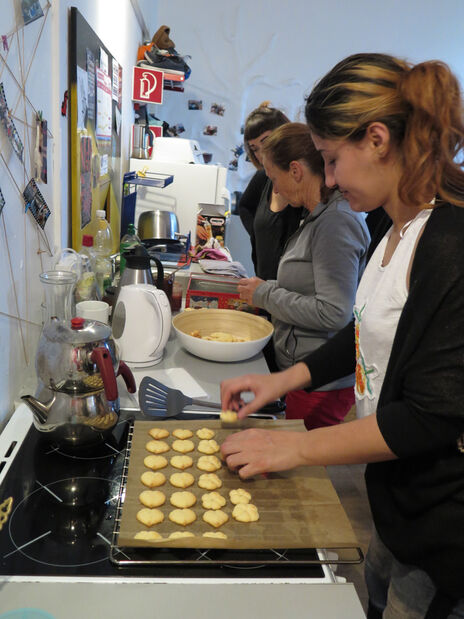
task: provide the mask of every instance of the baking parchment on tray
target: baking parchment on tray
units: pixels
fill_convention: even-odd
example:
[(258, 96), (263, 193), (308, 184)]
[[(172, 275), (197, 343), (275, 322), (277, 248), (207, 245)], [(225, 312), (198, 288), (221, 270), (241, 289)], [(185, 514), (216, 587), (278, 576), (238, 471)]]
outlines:
[[(117, 547), (158, 547), (256, 549), (283, 548), (351, 548), (359, 546), (353, 530), (329, 477), (323, 467), (303, 467), (291, 471), (257, 476), (248, 480), (241, 480), (236, 473), (229, 471), (225, 463), (217, 473), (222, 482), (222, 487), (217, 490), (228, 501), (222, 509), (229, 515), (229, 521), (217, 529), (203, 521), (202, 517), (205, 511), (201, 503), (201, 496), (208, 491), (199, 487), (197, 481), (202, 472), (195, 466), (201, 454), (197, 449), (200, 440), (195, 433), (199, 428), (208, 427), (216, 432), (214, 439), (220, 444), (233, 430), (221, 428), (219, 420), (178, 420), (174, 421), (135, 421), (128, 470)], [(161, 471), (166, 477), (166, 483), (158, 488), (166, 495), (166, 503), (158, 508), (164, 513), (164, 521), (152, 527), (143, 526), (136, 518), (137, 512), (144, 507), (139, 500), (139, 494), (148, 488), (140, 481), (142, 473), (148, 470), (144, 465), (144, 459), (149, 453), (146, 449), (146, 443), (152, 439), (148, 432), (152, 427), (164, 427), (171, 433), (163, 440), (171, 446), (175, 439), (171, 432), (177, 428), (190, 429), (195, 435), (191, 437), (196, 449), (188, 454), (193, 458), (193, 466), (185, 471), (192, 473), (196, 483), (185, 490), (193, 492), (197, 498), (197, 502), (192, 508), (197, 516), (195, 522), (185, 527), (177, 525), (169, 520), (169, 512), (175, 508), (168, 502), (171, 494), (182, 489), (173, 487), (169, 481), (170, 474), (180, 471), (169, 464), (171, 457), (178, 453), (171, 449), (164, 454), (169, 465)], [(257, 506), (260, 518), (257, 522), (249, 523), (236, 522), (232, 517), (233, 506), (229, 498), (229, 490), (242, 487), (252, 494), (251, 502)], [(246, 419), (247, 426), (290, 431), (306, 431), (302, 421), (282, 420), (269, 421)], [(158, 532), (165, 539), (153, 541), (133, 539), (137, 532), (150, 529)], [(166, 540), (170, 533), (180, 530), (190, 531), (195, 537)], [(217, 530), (227, 534), (227, 539), (204, 538), (203, 533)]]

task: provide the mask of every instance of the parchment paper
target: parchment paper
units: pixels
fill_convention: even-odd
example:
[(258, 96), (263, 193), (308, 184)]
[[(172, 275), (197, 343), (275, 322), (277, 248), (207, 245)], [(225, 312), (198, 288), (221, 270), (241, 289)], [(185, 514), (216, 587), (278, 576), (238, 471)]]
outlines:
[[(351, 548), (359, 546), (349, 521), (324, 467), (304, 467), (281, 473), (273, 473), (248, 480), (241, 480), (237, 474), (229, 471), (225, 463), (216, 473), (224, 483), (217, 491), (225, 497), (227, 502), (223, 508), (230, 520), (217, 530), (202, 520), (204, 509), (201, 503), (201, 495), (208, 491), (198, 487), (197, 481), (202, 472), (195, 465), (201, 454), (197, 448), (200, 439), (195, 435), (196, 430), (203, 427), (211, 428), (216, 432), (215, 439), (220, 445), (228, 434), (237, 430), (223, 429), (219, 420), (178, 420), (174, 421), (136, 421), (129, 463), (127, 487), (122, 512), (118, 546), (158, 546), (195, 548), (214, 547), (241, 549), (258, 548)], [(171, 445), (175, 439), (171, 432), (177, 428), (189, 429), (195, 434), (191, 439), (195, 445), (195, 450), (189, 453), (194, 462), (193, 466), (185, 471), (194, 474), (195, 484), (185, 490), (193, 492), (197, 498), (197, 504), (192, 507), (197, 517), (196, 521), (184, 528), (171, 522), (168, 517), (170, 511), (175, 509), (169, 502), (170, 494), (183, 489), (173, 487), (169, 482), (170, 474), (181, 471), (169, 465), (160, 471), (166, 476), (166, 484), (155, 489), (162, 491), (166, 496), (166, 503), (159, 508), (165, 517), (163, 522), (150, 528), (166, 538), (172, 531), (185, 530), (192, 532), (196, 537), (154, 541), (134, 540), (134, 535), (140, 530), (151, 530), (136, 519), (137, 511), (144, 507), (138, 499), (140, 492), (148, 489), (140, 480), (142, 473), (148, 470), (142, 462), (149, 453), (144, 446), (153, 438), (147, 432), (154, 427), (164, 427), (171, 433), (164, 441)], [(259, 510), (260, 519), (254, 523), (240, 523), (232, 518), (233, 506), (229, 498), (229, 491), (235, 488), (244, 488), (252, 494), (252, 502)], [(260, 427), (277, 430), (306, 431), (302, 421), (282, 420), (269, 421), (247, 419), (244, 424), (248, 427)], [(225, 540), (201, 537), (205, 531), (222, 531), (229, 538)], [(168, 460), (177, 453), (171, 449), (162, 455)]]

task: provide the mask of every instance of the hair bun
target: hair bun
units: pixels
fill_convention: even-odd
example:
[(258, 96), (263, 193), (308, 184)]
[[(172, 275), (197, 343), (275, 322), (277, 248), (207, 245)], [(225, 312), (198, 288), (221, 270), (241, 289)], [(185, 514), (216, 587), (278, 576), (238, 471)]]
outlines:
[(271, 102), (266, 100), (259, 104), (261, 105), (257, 106), (260, 108), (269, 108)]

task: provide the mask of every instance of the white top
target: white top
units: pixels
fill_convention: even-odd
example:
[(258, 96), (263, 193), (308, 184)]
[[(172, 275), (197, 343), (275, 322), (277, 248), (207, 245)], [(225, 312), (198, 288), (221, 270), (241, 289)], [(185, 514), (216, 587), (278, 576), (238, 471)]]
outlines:
[(392, 231), (392, 227), (380, 242), (366, 267), (358, 288), (354, 308), (357, 364), (355, 389), (357, 418), (364, 417), (376, 412), (379, 395), (381, 390), (399, 318), (408, 295), (407, 276), (412, 254), (419, 234), (430, 216), (432, 209), (426, 209), (419, 212), (416, 217), (405, 225), (400, 234), (401, 238), (388, 264), (383, 268), (382, 262), (388, 240)]

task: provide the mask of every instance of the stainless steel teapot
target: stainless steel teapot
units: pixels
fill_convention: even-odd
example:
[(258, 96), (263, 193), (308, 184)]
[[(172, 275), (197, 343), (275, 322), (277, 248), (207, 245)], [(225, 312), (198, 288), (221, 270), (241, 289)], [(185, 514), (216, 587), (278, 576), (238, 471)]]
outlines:
[(35, 427), (41, 432), (46, 433), (53, 442), (70, 446), (80, 446), (89, 445), (103, 440), (106, 433), (112, 430), (119, 418), (119, 402), (116, 378), (121, 373), (129, 392), (134, 393), (136, 389), (135, 381), (131, 371), (123, 362), (119, 362), (116, 344), (111, 336), (111, 328), (100, 322), (77, 317), (67, 321), (52, 318), (45, 326), (40, 339), (36, 357), (36, 369), (39, 380), (39, 385), (35, 397), (26, 394), (22, 398), (33, 412)]

